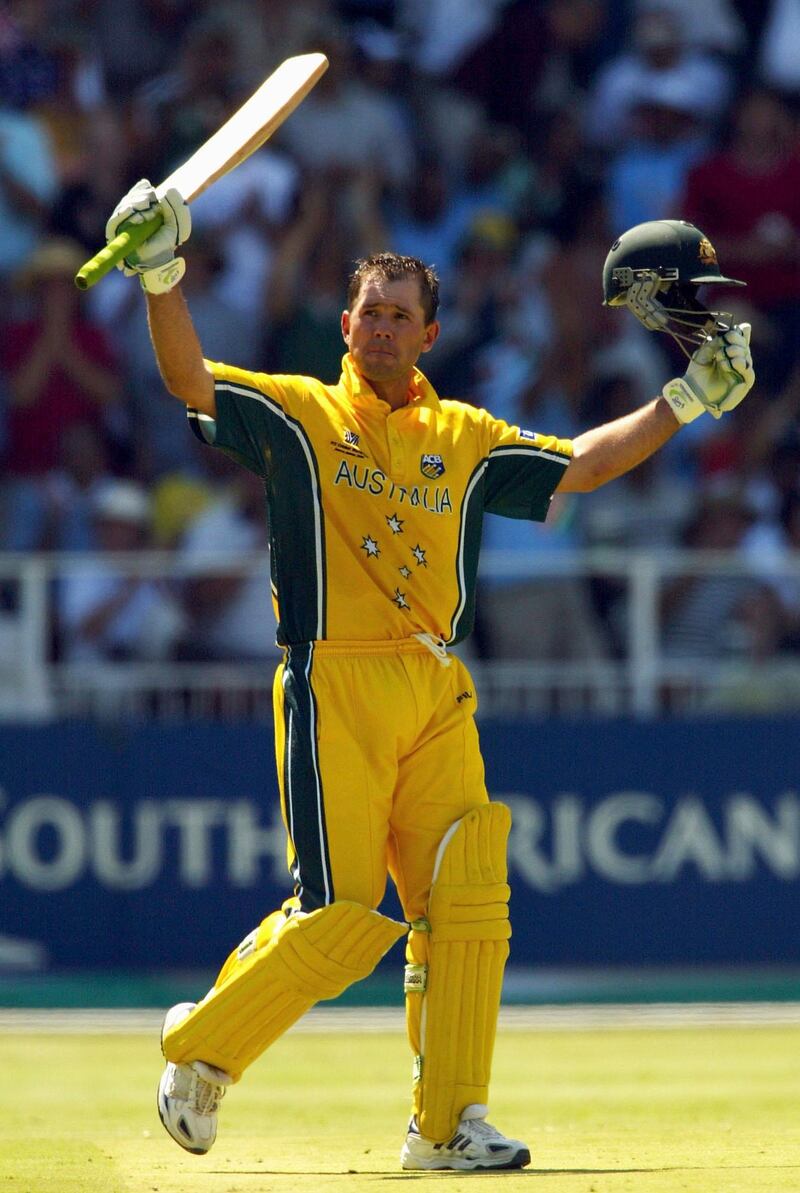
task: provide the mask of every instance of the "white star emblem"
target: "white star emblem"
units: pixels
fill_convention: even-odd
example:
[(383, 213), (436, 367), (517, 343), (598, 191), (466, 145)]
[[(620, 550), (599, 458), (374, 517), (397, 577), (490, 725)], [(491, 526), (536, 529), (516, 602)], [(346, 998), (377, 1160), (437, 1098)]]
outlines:
[(405, 566), (401, 566), (399, 569), (400, 573), (403, 577), (403, 578), (408, 579), (412, 574), (409, 568)]
[(417, 565), (427, 567), (426, 552), (419, 544), (411, 549), (412, 553), (417, 561)]
[(396, 587), (394, 596), (392, 599), (399, 609), (409, 609), (410, 607), (405, 599), (405, 594), (400, 592)]
[(397, 534), (402, 533), (403, 520), (399, 519), (398, 515), (394, 514), (385, 518), (393, 534)]
[(368, 557), (376, 557), (380, 554), (380, 550), (376, 541), (370, 536), (363, 536), (361, 549), (365, 550)]

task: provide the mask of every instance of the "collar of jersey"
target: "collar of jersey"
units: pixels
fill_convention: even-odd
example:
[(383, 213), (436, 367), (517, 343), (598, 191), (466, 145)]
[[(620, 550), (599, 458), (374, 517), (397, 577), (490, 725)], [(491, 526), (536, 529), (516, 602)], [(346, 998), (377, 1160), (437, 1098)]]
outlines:
[[(350, 353), (346, 353), (342, 360), (342, 374), (339, 382), (356, 404), (362, 403), (375, 406), (385, 407), (385, 403), (378, 398), (369, 382), (360, 374)], [(417, 407), (440, 408), (440, 402), (436, 391), (422, 372), (414, 367), (411, 384), (411, 396), (407, 405)]]

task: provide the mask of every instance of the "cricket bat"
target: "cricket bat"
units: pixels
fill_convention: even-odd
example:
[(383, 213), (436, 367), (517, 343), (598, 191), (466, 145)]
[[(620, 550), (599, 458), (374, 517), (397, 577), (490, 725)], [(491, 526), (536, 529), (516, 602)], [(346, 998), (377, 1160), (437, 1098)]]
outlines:
[[(310, 53), (287, 58), (221, 127), (181, 165), (155, 189), (159, 199), (170, 188), (176, 188), (186, 202), (191, 202), (215, 181), (241, 163), (264, 143), (290, 115), (326, 71), (329, 60), (321, 53)], [(79, 289), (87, 290), (155, 232), (163, 221), (158, 213), (151, 219), (125, 228), (78, 271), (74, 280)]]

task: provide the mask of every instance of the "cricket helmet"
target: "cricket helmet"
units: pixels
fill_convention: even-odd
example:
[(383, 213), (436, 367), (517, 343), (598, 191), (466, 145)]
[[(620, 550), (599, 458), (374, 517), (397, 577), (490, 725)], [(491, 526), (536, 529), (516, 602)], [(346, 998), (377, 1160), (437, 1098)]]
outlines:
[(720, 271), (714, 246), (701, 230), (689, 222), (678, 220), (655, 220), (636, 225), (621, 235), (612, 245), (603, 268), (604, 305), (627, 306), (648, 330), (664, 331), (671, 335), (687, 355), (717, 331), (729, 329), (734, 319), (725, 312), (709, 310), (697, 300), (699, 287), (711, 284), (745, 286), (744, 282), (724, 276)]

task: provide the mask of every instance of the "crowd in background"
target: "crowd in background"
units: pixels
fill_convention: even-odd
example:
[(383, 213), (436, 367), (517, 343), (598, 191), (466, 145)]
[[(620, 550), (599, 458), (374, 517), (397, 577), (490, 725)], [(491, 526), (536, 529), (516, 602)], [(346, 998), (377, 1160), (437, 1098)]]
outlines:
[[(139, 287), (116, 272), (82, 296), (71, 283), (75, 268), (102, 244), (106, 219), (124, 191), (143, 175), (158, 182), (197, 147), (285, 56), (313, 49), (328, 53), (331, 69), (273, 141), (193, 203), (185, 288), (206, 356), (262, 370), (338, 378), (343, 347), (338, 322), (353, 260), (384, 247), (434, 263), (442, 280), (442, 334), (424, 369), (441, 394), (471, 401), (514, 423), (565, 437), (640, 405), (686, 365), (668, 337), (649, 334), (628, 314), (602, 306), (601, 265), (616, 234), (643, 220), (673, 216), (695, 221), (715, 244), (724, 273), (749, 283), (746, 291), (714, 291), (715, 304), (752, 323), (758, 388), (733, 417), (696, 420), (648, 463), (594, 495), (557, 499), (544, 526), (487, 517), (484, 546), (516, 552), (522, 563), (483, 585), (478, 648), (490, 658), (616, 658), (622, 648), (615, 582), (533, 581), (528, 562), (536, 555), (587, 546), (728, 548), (752, 562), (752, 577), (678, 578), (663, 595), (663, 648), (671, 655), (716, 656), (731, 648), (791, 656), (800, 646), (800, 582), (774, 569), (800, 542), (800, 0), (337, 0), (3, 0), (0, 18), (0, 551), (117, 551), (157, 545), (191, 561), (217, 550), (226, 558), (266, 547), (262, 493), (245, 473), (197, 444), (155, 370)], [(62, 658), (258, 658), (274, 653), (265, 571), (241, 580), (196, 572), (178, 593), (151, 579), (123, 581), (99, 560), (92, 571), (58, 586), (56, 648)]]

